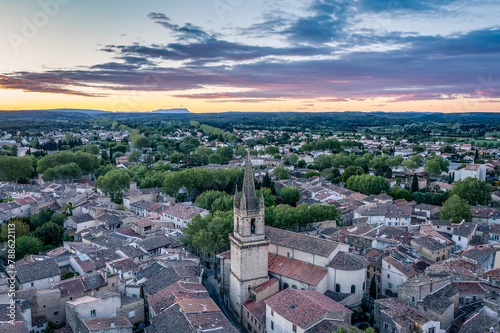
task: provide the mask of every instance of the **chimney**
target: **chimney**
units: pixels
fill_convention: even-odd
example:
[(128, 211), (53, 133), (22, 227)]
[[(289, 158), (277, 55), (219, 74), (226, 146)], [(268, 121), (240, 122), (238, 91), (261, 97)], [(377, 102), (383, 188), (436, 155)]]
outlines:
[(107, 270), (106, 268), (104, 271), (104, 280), (106, 284), (108, 281)]
[(115, 328), (115, 323), (113, 319), (110, 324), (111, 329), (112, 328)]

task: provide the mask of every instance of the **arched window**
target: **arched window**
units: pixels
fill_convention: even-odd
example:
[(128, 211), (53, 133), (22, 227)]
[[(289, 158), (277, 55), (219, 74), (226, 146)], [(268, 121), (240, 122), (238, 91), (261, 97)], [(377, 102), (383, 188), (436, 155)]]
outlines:
[(356, 289), (355, 285), (352, 285), (351, 288), (351, 293), (355, 293), (355, 289)]
[(251, 226), (250, 232), (251, 230), (251, 234), (255, 234), (255, 219), (253, 219), (251, 220), (251, 224), (250, 228)]
[(336, 292), (340, 292), (340, 284), (336, 284), (335, 289)]
[(236, 220), (236, 230), (239, 234), (240, 230), (240, 224), (239, 217), (237, 217)]

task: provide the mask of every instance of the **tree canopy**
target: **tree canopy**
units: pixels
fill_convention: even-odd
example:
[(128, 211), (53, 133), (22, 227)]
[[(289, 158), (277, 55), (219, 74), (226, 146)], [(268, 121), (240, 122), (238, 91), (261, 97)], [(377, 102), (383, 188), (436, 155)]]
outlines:
[(476, 205), (486, 205), (490, 203), (491, 199), (491, 194), (492, 190), (490, 185), (483, 181), (478, 180), (474, 178), (468, 177), (463, 180), (459, 180), (455, 182), (451, 195), (456, 195), (463, 199), (467, 201), (469, 205), (475, 206)]
[(472, 214), (470, 210), (470, 206), (466, 200), (461, 198), (457, 195), (452, 195), (443, 205), (440, 211), (440, 218), (443, 220), (449, 220), (453, 223), (460, 223), (462, 220), (469, 221), (471, 220)]
[(365, 174), (350, 177), (347, 182), (347, 188), (353, 191), (360, 192), (366, 195), (374, 194), (377, 195), (383, 192), (389, 191), (390, 186), (389, 182), (380, 176), (376, 176)]

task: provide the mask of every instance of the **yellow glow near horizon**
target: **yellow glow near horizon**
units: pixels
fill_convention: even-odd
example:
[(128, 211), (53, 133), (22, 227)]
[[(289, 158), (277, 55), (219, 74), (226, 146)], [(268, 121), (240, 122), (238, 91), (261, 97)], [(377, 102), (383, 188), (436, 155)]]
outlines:
[(434, 100), (390, 102), (391, 98), (381, 97), (360, 101), (354, 100), (334, 102), (317, 99), (282, 99), (258, 102), (250, 102), (248, 98), (243, 102), (234, 101), (224, 102), (214, 99), (198, 99), (169, 96), (162, 92), (129, 92), (102, 97), (92, 97), (47, 93), (24, 92), (20, 90), (0, 90), (0, 110), (32, 110), (65, 108), (84, 109), (92, 109), (108, 111), (142, 112), (160, 109), (185, 108), (194, 113), (203, 113), (236, 111), (249, 112), (253, 111), (272, 112), (300, 111), (305, 112), (378, 111), (394, 111), (399, 112), (410, 111), (451, 113), (468, 112), (498, 112), (500, 99), (471, 99), (461, 98), (449, 100)]

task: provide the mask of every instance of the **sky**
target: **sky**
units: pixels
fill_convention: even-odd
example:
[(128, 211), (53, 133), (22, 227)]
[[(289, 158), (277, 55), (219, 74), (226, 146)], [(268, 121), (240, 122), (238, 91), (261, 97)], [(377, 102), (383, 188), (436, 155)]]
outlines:
[(159, 109), (186, 108), (193, 112), (256, 111), (304, 111), (311, 112), (362, 111), (483, 112), (500, 112), (500, 3), (496, 0), (184, 0), (85, 0), (0, 0), (0, 110), (74, 108), (113, 111), (149, 111)]

